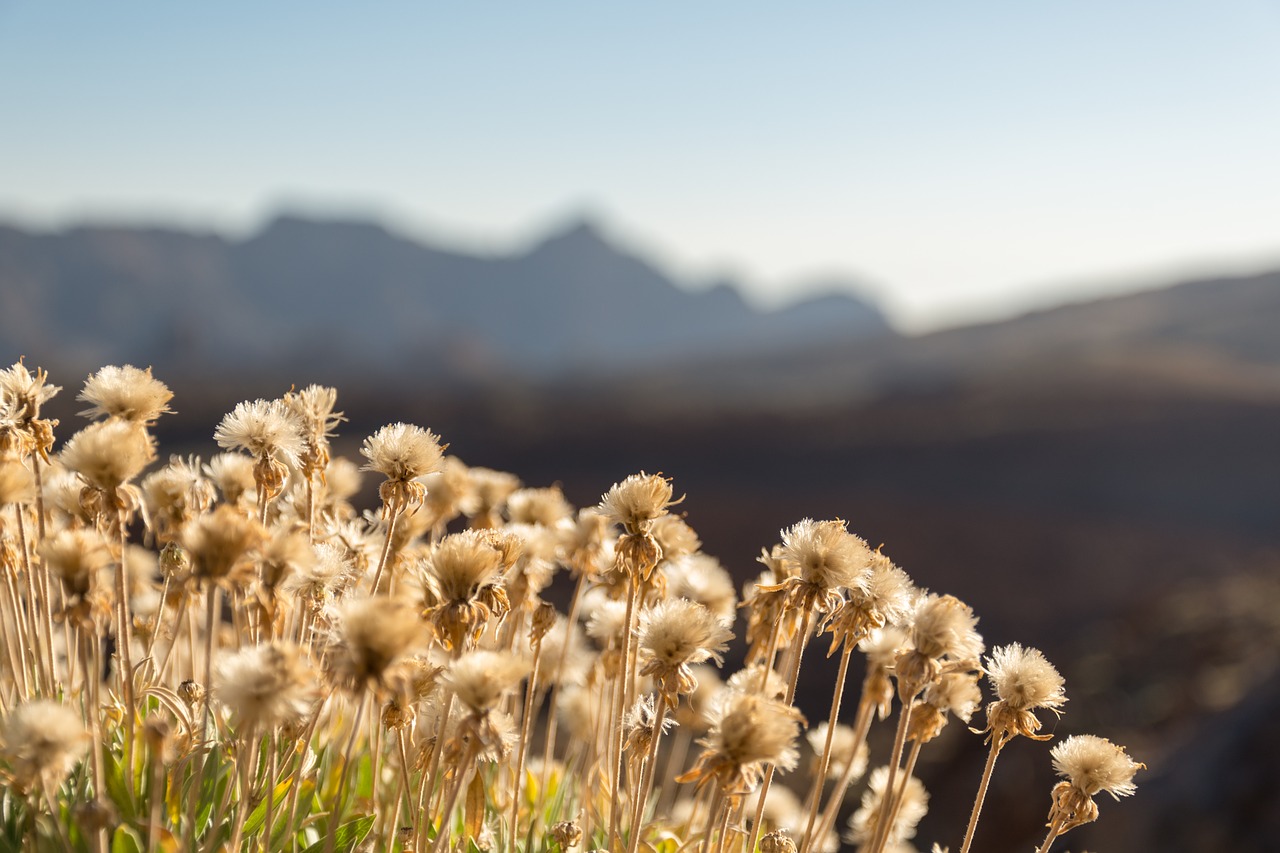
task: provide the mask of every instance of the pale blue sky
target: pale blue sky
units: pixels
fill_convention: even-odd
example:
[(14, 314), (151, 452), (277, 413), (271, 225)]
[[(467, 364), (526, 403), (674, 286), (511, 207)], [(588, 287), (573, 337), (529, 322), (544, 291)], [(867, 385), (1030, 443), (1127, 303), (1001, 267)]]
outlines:
[(1163, 276), (1173, 270), (1247, 269), (1280, 261), (1280, 0), (1007, 2), (651, 3), (566, 3), (41, 2), (0, 0), (0, 218), (41, 225), (114, 217), (244, 232), (281, 207), (370, 212), (415, 235), (501, 250), (526, 242), (578, 209), (594, 210), (616, 236), (693, 279), (735, 273), (761, 303), (795, 298), (797, 282), (837, 272), (864, 279), (902, 323), (917, 329)]

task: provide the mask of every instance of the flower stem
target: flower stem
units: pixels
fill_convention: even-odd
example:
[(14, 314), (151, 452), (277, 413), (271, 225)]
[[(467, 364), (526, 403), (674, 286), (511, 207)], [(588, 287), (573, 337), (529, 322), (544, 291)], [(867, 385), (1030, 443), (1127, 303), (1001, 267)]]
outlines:
[(960, 853), (968, 853), (984, 802), (985, 797), (996, 761), (1003, 744), (998, 733), (993, 733), (990, 749), (986, 760), (983, 774), (980, 782)]

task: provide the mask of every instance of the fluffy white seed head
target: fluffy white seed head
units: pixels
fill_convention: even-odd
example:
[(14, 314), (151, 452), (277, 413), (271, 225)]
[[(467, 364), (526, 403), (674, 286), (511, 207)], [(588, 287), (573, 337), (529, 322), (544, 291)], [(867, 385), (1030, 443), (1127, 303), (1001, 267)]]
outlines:
[(377, 471), (392, 482), (407, 482), (438, 470), (442, 463), (444, 450), (438, 437), (428, 429), (400, 422), (383, 427), (364, 441), (360, 452), (368, 461), (363, 470)]
[(1055, 770), (1083, 795), (1090, 797), (1100, 792), (1108, 792), (1115, 798), (1132, 795), (1136, 790), (1133, 778), (1137, 771), (1146, 766), (1132, 760), (1123, 747), (1114, 744), (1107, 739), (1091, 735), (1077, 735), (1069, 737), (1052, 748), (1051, 755)]
[(270, 729), (280, 724), (299, 720), (307, 714), (315, 697), (313, 672), (305, 656), (298, 647), (286, 642), (273, 642), (245, 648), (220, 660), (215, 678), (214, 697), (231, 711), (242, 727)]
[(794, 769), (799, 759), (796, 745), (801, 718), (798, 711), (781, 703), (765, 699), (758, 695), (731, 690), (724, 693), (717, 709), (713, 711), (711, 728), (703, 742), (721, 761), (740, 768), (771, 763), (784, 772)]
[(628, 476), (603, 495), (599, 507), (602, 514), (612, 522), (620, 525), (633, 534), (647, 533), (656, 519), (667, 514), (669, 506), (674, 504), (671, 481), (660, 474), (652, 475), (642, 472)]
[(817, 522), (810, 519), (805, 519), (782, 532), (782, 562), (808, 585), (825, 590), (860, 586), (862, 574), (868, 566), (871, 552), (862, 539), (848, 532), (844, 522), (839, 520)]
[(670, 667), (703, 662), (710, 659), (720, 663), (732, 634), (719, 617), (700, 604), (683, 599), (667, 599), (641, 613), (637, 633), (641, 655), (646, 660), (652, 660), (663, 666)]
[[(870, 840), (876, 828), (888, 785), (889, 767), (881, 766), (872, 771), (860, 807), (850, 819), (848, 839), (855, 844), (863, 844)], [(889, 844), (895, 845), (913, 837), (919, 822), (927, 812), (929, 796), (921, 781), (913, 776), (907, 778), (893, 822), (888, 831)], [(895, 781), (895, 788), (903, 783), (900, 776)]]
[(1014, 643), (1006, 646), (996, 647), (986, 661), (986, 670), (990, 681), (1000, 701), (1012, 710), (1019, 711), (1040, 708), (1058, 709), (1065, 703), (1064, 680), (1055, 668), (1048, 662), (1040, 651)]
[(475, 714), (480, 715), (493, 710), (507, 693), (515, 689), (530, 671), (529, 662), (507, 652), (481, 650), (465, 653), (450, 665), (444, 676), (444, 681), (460, 701)]
[(983, 640), (976, 630), (977, 618), (970, 607), (952, 596), (930, 595), (921, 599), (916, 608), (912, 618), (911, 638), (916, 650), (927, 657), (937, 659), (947, 657), (959, 660), (976, 660), (983, 650)]
[(61, 387), (47, 384), (47, 375), (43, 369), (38, 369), (33, 373), (20, 361), (6, 369), (0, 370), (0, 400), (9, 404), (16, 418), (23, 423), (28, 423), (39, 416), (41, 406), (59, 392)]
[(232, 412), (227, 414), (215, 430), (214, 437), (220, 447), (231, 450), (243, 450), (258, 460), (271, 459), (296, 464), (305, 447), (301, 425), (291, 409), (282, 400), (259, 400), (240, 402)]
[(104, 491), (111, 491), (135, 478), (154, 458), (154, 449), (145, 429), (138, 423), (115, 419), (91, 424), (74, 435), (63, 448), (59, 458), (67, 468), (76, 472), (88, 484)]
[(542, 488), (526, 488), (513, 491), (507, 497), (506, 502), (509, 521), (518, 524), (540, 525), (552, 529), (573, 516), (573, 507), (569, 504), (558, 486)]
[(167, 405), (174, 395), (164, 383), (154, 378), (149, 367), (143, 370), (125, 364), (125, 366), (105, 366), (89, 377), (77, 399), (92, 405), (79, 414), (92, 418), (109, 417), (142, 424), (152, 424), (160, 415), (172, 411)]
[(1, 459), (0, 464), (0, 507), (12, 504), (25, 505), (35, 501), (36, 491), (34, 476), (30, 470), (20, 462), (10, 459)]
[(37, 699), (18, 706), (8, 716), (3, 725), (3, 732), (0, 736), (0, 749), (18, 787), (28, 791), (40, 782), (51, 794), (72, 771), (89, 746), (90, 737), (78, 713), (63, 704), (51, 700)]

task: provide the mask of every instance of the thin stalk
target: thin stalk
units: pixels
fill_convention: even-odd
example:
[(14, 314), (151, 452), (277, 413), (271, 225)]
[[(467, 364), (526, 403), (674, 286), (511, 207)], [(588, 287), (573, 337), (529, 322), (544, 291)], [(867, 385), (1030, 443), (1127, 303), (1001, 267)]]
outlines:
[[(212, 688), (212, 663), (215, 646), (218, 588), (216, 584), (210, 583), (206, 593), (206, 626), (204, 672), (204, 695), (200, 731), (200, 739), (203, 746), (207, 741), (211, 713), (210, 692)], [(199, 781), (192, 784), (188, 799), (188, 823), (184, 837), (184, 850), (194, 850), (195, 821), (198, 813), (199, 795), (210, 769), (212, 749), (206, 746), (199, 775)], [(194, 670), (195, 663), (193, 658), (192, 666)]]
[(452, 833), (452, 816), (460, 793), (474, 769), (475, 759), (475, 746), (471, 746), (465, 749), (459, 764), (459, 769), (456, 779), (451, 786), (444, 807), (441, 811), (441, 826), (433, 843), (432, 852), (439, 853), (444, 842)]
[(336, 830), (342, 814), (348, 779), (350, 758), (354, 750), (356, 739), (360, 731), (364, 710), (367, 703), (367, 697), (362, 696), (357, 708), (356, 714), (351, 727), (351, 733), (345, 748), (339, 777), (339, 786), (333, 801), (333, 811), (330, 818), (325, 847), (325, 853), (333, 853), (336, 842)]
[[(787, 706), (793, 704), (798, 682), (798, 677), (804, 653), (808, 643), (813, 613), (812, 607), (806, 607), (803, 614), (801, 629), (797, 643), (793, 643), (794, 654), (791, 659), (791, 663), (786, 701)], [(765, 805), (768, 793), (775, 770), (775, 765), (771, 764), (766, 769), (759, 795), (746, 850), (754, 851), (759, 838)]]
[[(829, 765), (835, 732), (851, 656), (855, 647), (853, 643), (846, 641), (843, 646), (841, 658), (828, 719), (828, 729), (823, 750), (819, 762), (809, 796), (808, 815), (799, 853), (806, 853), (811, 845), (812, 833), (818, 813), (823, 789)], [(855, 755), (850, 758), (851, 763), (856, 754), (855, 747)]]
[[(851, 759), (829, 798), (816, 832), (813, 838), (824, 838), (831, 830), (852, 780), (856, 767), (856, 762)], [(865, 742), (873, 717), (873, 705), (870, 696), (864, 692), (860, 701), (854, 724), (854, 757)]]
[(585, 571), (579, 575), (569, 607), (566, 623), (566, 636), (558, 658), (550, 692), (548, 707), (548, 718), (545, 737), (542, 769), (538, 792), (538, 806), (539, 812), (543, 806), (549, 779), (557, 734), (558, 718), (556, 711), (564, 669), (568, 656), (570, 642), (587, 576)]
[[(683, 772), (688, 750), (692, 740), (692, 735), (687, 727), (681, 727), (676, 732), (672, 747), (668, 753), (664, 767), (663, 778), (667, 780), (673, 780)], [(659, 814), (664, 814), (668, 812), (675, 797), (675, 792), (679, 786), (673, 781), (662, 788), (656, 808)]]
[[(400, 790), (396, 793), (395, 805), (391, 818), (389, 829), (391, 833), (396, 833), (401, 801), (409, 797), (413, 789), (405, 732), (403, 728), (396, 731), (400, 759), (401, 771)], [(416, 841), (418, 834), (418, 813), (411, 808), (408, 817), (411, 828), (411, 837)]]
[[(294, 771), (289, 793), (288, 820), (286, 825), (291, 828), (295, 826), (299, 796), (299, 791), (302, 781), (302, 776), (308, 748), (318, 722), (332, 693), (323, 698), (313, 713), (300, 740), (302, 745)], [(295, 831), (293, 845), (296, 849), (297, 835)]]
[(35, 580), (26, 537), (24, 516), (21, 505), (13, 504), (17, 527), (27, 592), (26, 607), (21, 611), (26, 623), (25, 629), (31, 640), (31, 645), (28, 650), (30, 655), (33, 679), (40, 686), (36, 689), (47, 693), (51, 692), (43, 671), (43, 644), (36, 616), (37, 609)]
[(161, 806), (165, 799), (165, 784), (163, 763), (159, 754), (153, 751), (150, 756), (151, 770), (151, 780), (150, 803), (147, 833), (147, 850), (151, 851), (156, 849), (161, 828)]
[(239, 851), (243, 832), (244, 823), (248, 813), (248, 807), (252, 800), (251, 793), (251, 765), (258, 752), (254, 726), (250, 725), (246, 727), (236, 759), (239, 778), (240, 795), (238, 800), (231, 839), (228, 849), (232, 851)]
[(607, 847), (611, 850), (615, 849), (619, 826), (622, 771), (622, 722), (627, 684), (630, 674), (629, 663), (632, 635), (635, 628), (636, 608), (639, 595), (639, 585), (635, 577), (631, 577), (625, 615), (625, 628), (622, 651), (622, 675), (616, 689), (610, 728), (612, 747), (610, 775), (611, 791), (610, 826)]
[(535, 716), (534, 699), (542, 649), (542, 637), (534, 640), (532, 666), (527, 685), (517, 751), (517, 759), (513, 789), (511, 819), (510, 823), (511, 849), (512, 853), (516, 853), (516, 842), (521, 790), (523, 785), (524, 768), (528, 739), (533, 717)]
[(883, 832), (884, 838), (881, 842), (881, 848), (887, 845), (888, 838), (895, 823), (903, 802), (906, 790), (910, 782), (923, 742), (914, 740), (903, 771), (903, 777), (900, 784), (891, 789), (886, 787), (885, 797), (892, 798), (882, 802), (881, 809), (881, 814), (885, 816), (883, 823)]
[(714, 833), (721, 810), (725, 808), (725, 795), (720, 786), (716, 784), (716, 792), (708, 812), (706, 832), (699, 849), (701, 853), (709, 853)]
[(390, 506), (387, 529), (378, 565), (375, 572), (371, 588), (371, 594), (377, 594), (383, 574), (387, 564), (392, 543), (393, 536), (398, 518), (404, 507), (402, 499), (396, 498)]
[(124, 739), (125, 757), (125, 766), (131, 776), (133, 768), (134, 734), (137, 712), (133, 681), (132, 648), (132, 631), (128, 595), (130, 587), (127, 560), (128, 533), (125, 513), (121, 508), (117, 513), (117, 524), (119, 532), (120, 560), (120, 570), (117, 576), (117, 593), (119, 600), (119, 620), (118, 641), (121, 667), (119, 673), (125, 701)]
[(642, 775), (640, 789), (634, 805), (631, 826), (629, 853), (637, 853), (641, 834), (641, 822), (653, 784), (659, 744), (668, 703), (664, 691), (658, 690), (655, 706), (654, 729)]
[(1061, 832), (1066, 817), (1060, 815), (1059, 817), (1055, 818), (1049, 828), (1048, 833), (1044, 841), (1035, 853), (1048, 853), (1051, 845)]
[[(717, 842), (716, 853), (724, 853), (729, 833), (729, 824), (731, 811), (730, 802), (726, 801), (722, 806), (722, 814), (719, 824), (719, 837)], [(754, 850), (754, 847), (748, 849), (748, 853)]]
[(990, 748), (962, 845), (960, 853), (968, 853), (972, 842), (997, 757), (1004, 744), (998, 733), (993, 733)]
[(269, 750), (268, 773), (266, 783), (266, 799), (265, 819), (262, 840), (262, 850), (267, 851), (273, 850), (272, 845), (274, 822), (274, 794), (277, 782), (279, 745), (279, 730), (277, 729), (272, 732)]
[(189, 595), (183, 595), (179, 601), (178, 608), (175, 613), (174, 622), (175, 629), (169, 645), (156, 673), (156, 679), (158, 683), (165, 684), (165, 677), (174, 652), (179, 643), (177, 626), (183, 622), (186, 614)]
[[(885, 796), (892, 796), (901, 762), (909, 720), (916, 701), (914, 695), (910, 701), (899, 709), (899, 721), (896, 732), (885, 789)], [(866, 853), (880, 853), (886, 841), (889, 827), (886, 810), (882, 807), (879, 813), (871, 846), (866, 849)]]

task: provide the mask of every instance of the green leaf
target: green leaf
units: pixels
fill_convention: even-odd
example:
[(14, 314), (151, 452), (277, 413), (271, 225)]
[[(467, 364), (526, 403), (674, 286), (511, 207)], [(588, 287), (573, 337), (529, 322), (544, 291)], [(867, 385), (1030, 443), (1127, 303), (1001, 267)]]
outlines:
[(145, 843), (135, 830), (124, 825), (120, 825), (116, 828), (111, 841), (111, 853), (143, 853)]
[[(340, 826), (335, 833), (335, 843), (334, 850), (338, 853), (349, 853), (360, 843), (371, 830), (374, 822), (374, 816), (370, 815), (355, 818)], [(327, 846), (327, 839), (322, 839), (306, 849), (303, 853), (324, 853)]]
[[(250, 814), (246, 820), (243, 831), (244, 837), (249, 837), (260, 830), (266, 818), (267, 798), (264, 797)], [(293, 779), (292, 775), (283, 780), (276, 786), (273, 799), (274, 805), (273, 821), (279, 818), (282, 808), (287, 809), (286, 795), (292, 784)]]
[(104, 782), (107, 794), (122, 817), (127, 820), (133, 820), (137, 817), (133, 801), (125, 780), (125, 770), (121, 756), (114, 754), (111, 750), (104, 748)]

